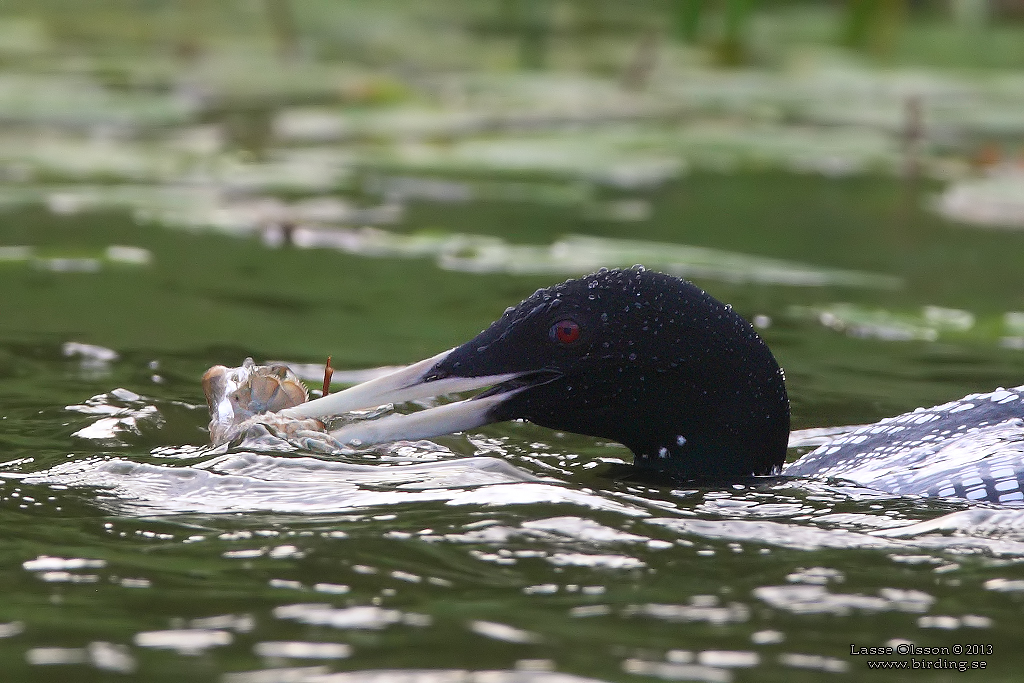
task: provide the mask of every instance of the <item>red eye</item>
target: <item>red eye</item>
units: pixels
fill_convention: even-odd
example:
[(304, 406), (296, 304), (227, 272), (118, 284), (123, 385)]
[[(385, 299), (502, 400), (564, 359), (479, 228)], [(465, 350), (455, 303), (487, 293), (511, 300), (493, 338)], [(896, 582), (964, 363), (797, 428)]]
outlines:
[(571, 320), (564, 320), (556, 323), (549, 329), (549, 336), (552, 341), (564, 344), (570, 344), (578, 340), (581, 334), (581, 330), (578, 324)]

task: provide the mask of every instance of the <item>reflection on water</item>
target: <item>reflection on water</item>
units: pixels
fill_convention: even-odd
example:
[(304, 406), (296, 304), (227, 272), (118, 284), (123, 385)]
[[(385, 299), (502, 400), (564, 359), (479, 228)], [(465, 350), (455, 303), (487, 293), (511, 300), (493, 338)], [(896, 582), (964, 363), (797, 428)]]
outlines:
[[(184, 671), (205, 656), (224, 661), (225, 680), (546, 680), (615, 680), (619, 675), (711, 681), (737, 680), (743, 671), (839, 674), (861, 666), (848, 658), (848, 630), (871, 628), (873, 642), (945, 643), (946, 635), (1003, 642), (1016, 621), (1014, 605), (994, 598), (1022, 593), (1012, 569), (1024, 556), (1020, 511), (905, 498), (840, 483), (778, 478), (728, 487), (660, 488), (617, 477), (606, 468), (630, 457), (622, 447), (515, 423), (432, 442), (405, 442), (325, 458), (312, 456), (284, 440), (268, 450), (244, 441), (225, 448), (183, 444), (177, 436), (206, 423), (205, 408), (121, 389), (109, 390), (45, 416), (21, 418), (77, 435), (72, 454), (59, 450), (3, 462), (0, 515), (49, 515), (60, 528), (75, 519), (86, 525), (83, 552), (55, 553), (51, 544), (31, 544), (11, 570), (35, 608), (0, 621), (0, 651), (10, 646), (21, 666), (44, 669), (89, 668), (112, 672)], [(81, 590), (99, 591), (72, 612), (84, 615), (110, 601), (159, 602), (157, 618), (127, 614), (117, 626), (59, 637), (36, 628), (44, 614), (69, 609), (48, 603), (55, 590), (71, 596)], [(478, 650), (483, 669), (447, 669), (447, 655), (414, 652), (437, 637)], [(116, 382), (123, 366), (136, 362), (108, 349), (70, 347), (83, 362), (105, 361), (107, 375), (84, 375), (94, 386)], [(797, 449), (848, 438), (854, 428), (808, 430), (793, 435)], [(223, 588), (225, 596), (197, 604), (190, 594), (210, 580)], [(196, 395), (194, 378), (160, 386), (171, 394)], [(837, 634), (822, 638), (816, 621), (824, 616), (836, 621)], [(69, 551), (84, 533), (68, 528)], [(591, 652), (589, 664), (575, 660), (574, 651)], [(401, 669), (393, 669), (395, 653), (405, 653)], [(189, 588), (177, 599), (175, 585)]]
[[(417, 465), (370, 465), (329, 462), (312, 458), (283, 458), (242, 452), (207, 460), (190, 467), (171, 467), (113, 459), (76, 461), (25, 477), (26, 483), (52, 483), (75, 486), (98, 486), (118, 497), (108, 502), (115, 508), (157, 514), (188, 512), (270, 511), (294, 513), (325, 513), (378, 505), (440, 501), (450, 505), (476, 505), (493, 506), (565, 503), (630, 515), (646, 515), (641, 509), (588, 493), (546, 483), (534, 482), (538, 478), (497, 458), (483, 457)], [(400, 458), (415, 460), (408, 444)], [(431, 449), (427, 455), (436, 456), (436, 449)]]

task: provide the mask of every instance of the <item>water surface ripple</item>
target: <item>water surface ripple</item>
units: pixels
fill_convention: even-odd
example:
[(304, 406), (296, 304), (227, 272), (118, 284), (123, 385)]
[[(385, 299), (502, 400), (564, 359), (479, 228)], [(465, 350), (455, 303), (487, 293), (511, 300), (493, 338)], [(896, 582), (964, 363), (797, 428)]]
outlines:
[[(52, 527), (49, 537), (25, 536), (6, 549), (1, 572), (17, 597), (0, 608), (0, 652), (25, 677), (105, 671), (150, 680), (365, 682), (581, 683), (592, 680), (819, 680), (823, 677), (860, 677), (867, 666), (849, 647), (989, 643), (1001, 650), (1013, 646), (1024, 586), (1018, 575), (1024, 552), (1024, 509), (895, 496), (839, 481), (773, 478), (720, 487), (656, 487), (620, 473), (630, 453), (614, 444), (513, 423), (433, 441), (406, 442), (330, 457), (308, 453), (280, 438), (213, 448), (204, 444), (205, 407), (174, 396), (196, 396), (184, 377), (141, 394), (118, 387), (117, 370), (71, 384), (106, 388), (55, 408), (10, 413), (6, 461), (0, 464), (0, 513), (9, 529), (44, 517)], [(853, 427), (795, 433), (793, 447), (808, 448), (850, 434)], [(999, 677), (999, 658), (949, 654), (948, 662), (984, 661)], [(48, 436), (18, 447), (18, 433)]]

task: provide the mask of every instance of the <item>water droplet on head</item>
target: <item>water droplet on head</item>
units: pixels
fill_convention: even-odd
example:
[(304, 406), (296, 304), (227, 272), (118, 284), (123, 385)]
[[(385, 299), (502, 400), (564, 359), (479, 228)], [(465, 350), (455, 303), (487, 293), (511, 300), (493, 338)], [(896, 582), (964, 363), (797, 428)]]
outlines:
[(606, 312), (602, 312), (600, 316), (601, 321), (606, 323), (608, 320), (608, 315)]
[(680, 435), (677, 435), (676, 440), (677, 445), (681, 446), (686, 444), (687, 440), (684, 436)]
[(630, 353), (628, 357), (630, 361), (635, 361), (637, 358), (637, 354), (635, 353)]

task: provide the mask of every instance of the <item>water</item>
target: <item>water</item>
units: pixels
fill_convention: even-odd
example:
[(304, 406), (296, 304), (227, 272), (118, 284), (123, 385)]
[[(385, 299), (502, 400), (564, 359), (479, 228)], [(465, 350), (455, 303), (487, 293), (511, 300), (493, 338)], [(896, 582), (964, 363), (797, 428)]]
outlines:
[[(819, 680), (868, 678), (867, 657), (850, 655), (850, 647), (992, 645), (993, 654), (916, 657), (986, 663), (985, 680), (1011, 680), (1016, 674), (1024, 539), (1016, 521), (969, 503), (902, 498), (836, 482), (771, 480), (710, 488), (657, 487), (622, 473), (631, 456), (621, 446), (518, 422), (427, 442), (402, 443), (326, 460), (301, 452), (211, 448), (199, 376), (210, 365), (271, 360), (315, 362), (330, 353), (343, 371), (418, 360), (463, 340), (552, 276), (542, 272), (515, 276), (442, 270), (432, 258), (269, 247), (258, 240), (137, 225), (121, 212), (60, 215), (29, 208), (13, 210), (1, 230), (4, 244), (30, 244), (40, 254), (72, 246), (83, 259), (117, 244), (145, 249), (151, 258), (133, 265), (101, 260), (94, 272), (68, 272), (11, 259), (0, 272), (6, 292), (0, 347), (2, 577), (0, 660), (8, 680), (326, 681)], [(628, 237), (689, 243), (766, 257), (899, 279), (901, 287), (795, 286), (707, 273), (701, 284), (757, 322), (787, 371), (796, 429), (852, 425), (1019, 381), (1024, 360), (1010, 343), (1020, 302), (1015, 234), (978, 232), (947, 225), (885, 181), (742, 174), (695, 176), (641, 196), (654, 210)], [(471, 201), (455, 205), (422, 201), (409, 204), (400, 234), (442, 224), (451, 232), (487, 233), (491, 215), (504, 215), (502, 236), (512, 243), (550, 244), (546, 226), (566, 220), (565, 206)], [(772, 194), (776, 211), (740, 229), (735, 220)], [(591, 235), (621, 236), (621, 222), (587, 223)], [(804, 432), (793, 457), (837, 431)], [(865, 220), (857, 232), (820, 220), (849, 221), (851, 212)], [(915, 672), (915, 680), (949, 680), (949, 670)], [(883, 333), (891, 329), (929, 330), (916, 336)], [(720, 217), (727, 200), (733, 222)]]
[[(710, 70), (698, 48), (661, 41), (656, 68), (642, 92), (622, 88), (623, 59), (636, 52), (637, 34), (665, 19), (660, 3), (617, 9), (561, 13), (571, 37), (535, 47), (550, 72), (514, 72), (528, 43), (495, 7), (456, 3), (439, 13), (406, 3), (156, 3), (68, 12), (63, 3), (13, 3), (0, 23), (0, 518), (0, 678), (4, 681), (215, 681), (225, 683), (574, 683), (601, 681), (953, 680), (950, 669), (878, 673), (866, 661), (912, 662), (911, 655), (851, 655), (851, 647), (947, 647), (951, 652), (912, 659), (987, 665), (977, 680), (1019, 679), (1024, 545), (1019, 509), (900, 497), (838, 482), (774, 479), (717, 487), (662, 487), (628, 477), (631, 454), (619, 445), (517, 423), (326, 458), (284, 444), (211, 448), (200, 378), (211, 365), (287, 360), (318, 388), (318, 369), (330, 354), (341, 380), (425, 358), (464, 341), (537, 288), (603, 266), (644, 264), (691, 278), (755, 323), (785, 368), (797, 434), (791, 456), (876, 419), (1024, 381), (1024, 272), (1018, 231), (1022, 211), (1017, 151), (1024, 126), (1020, 74), (924, 70), (921, 63), (1019, 65), (1021, 40), (1012, 26), (992, 25), (983, 36), (915, 18), (886, 70), (832, 50), (840, 16), (807, 7), (758, 14), (750, 51), (767, 69)], [(922, 172), (916, 183), (894, 179), (912, 165)]]

